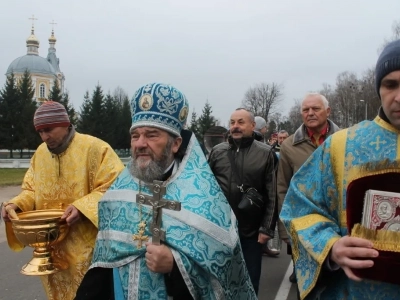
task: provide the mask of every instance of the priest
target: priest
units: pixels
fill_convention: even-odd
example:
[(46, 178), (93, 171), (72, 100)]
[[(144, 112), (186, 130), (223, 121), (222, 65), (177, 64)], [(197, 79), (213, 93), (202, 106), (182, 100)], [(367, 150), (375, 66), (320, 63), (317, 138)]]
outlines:
[(211, 171), (194, 134), (184, 129), (189, 109), (186, 97), (174, 86), (158, 83), (152, 83), (141, 87), (132, 99), (132, 125), (130, 129), (131, 138), (132, 160), (104, 196), (99, 204), (99, 229), (91, 268), (78, 291), (76, 299), (167, 299), (171, 297), (175, 299), (256, 299), (243, 259), (238, 236), (235, 217), (227, 201)]

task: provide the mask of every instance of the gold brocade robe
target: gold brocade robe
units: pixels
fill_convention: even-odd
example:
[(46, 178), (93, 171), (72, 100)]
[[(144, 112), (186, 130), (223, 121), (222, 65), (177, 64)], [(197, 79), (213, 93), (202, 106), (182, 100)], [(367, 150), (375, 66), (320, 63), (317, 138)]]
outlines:
[[(31, 160), (30, 167), (25, 176), (22, 186), (23, 191), (9, 202), (15, 204), (23, 211), (47, 209), (64, 209), (72, 203), (81, 213), (81, 220), (72, 225), (66, 238), (54, 250), (54, 260), (68, 262), (69, 268), (57, 273), (41, 277), (48, 298), (52, 300), (72, 300), (80, 283), (90, 264), (97, 232), (98, 216), (98, 202), (104, 193), (109, 187), (124, 167), (118, 156), (107, 143), (92, 136), (76, 133), (67, 149), (59, 155), (53, 154), (49, 151), (45, 143), (40, 145)], [(22, 250), (23, 246), (15, 237), (10, 222), (6, 222), (6, 229), (7, 238), (10, 248), (16, 251)]]

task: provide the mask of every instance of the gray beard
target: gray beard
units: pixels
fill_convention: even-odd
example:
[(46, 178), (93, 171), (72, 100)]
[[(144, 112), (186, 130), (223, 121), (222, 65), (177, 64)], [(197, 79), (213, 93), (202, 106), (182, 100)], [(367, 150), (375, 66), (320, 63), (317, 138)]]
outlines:
[(151, 183), (155, 180), (161, 180), (165, 171), (168, 166), (172, 163), (173, 157), (170, 157), (172, 153), (171, 151), (172, 147), (172, 143), (168, 143), (166, 146), (159, 159), (154, 159), (149, 162), (148, 165), (141, 169), (138, 162), (142, 158), (136, 159), (134, 158), (135, 156), (133, 152), (130, 166), (130, 172), (132, 176), (147, 183)]

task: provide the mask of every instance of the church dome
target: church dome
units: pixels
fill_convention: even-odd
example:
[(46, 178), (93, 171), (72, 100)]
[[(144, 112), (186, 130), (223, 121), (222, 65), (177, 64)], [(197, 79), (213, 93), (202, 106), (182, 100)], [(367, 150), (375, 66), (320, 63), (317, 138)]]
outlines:
[(54, 35), (54, 31), (52, 31), (51, 35), (48, 40), (50, 44), (53, 43), (55, 43), (57, 40)]
[(46, 59), (41, 57), (37, 55), (27, 54), (16, 59), (10, 64), (7, 70), (6, 75), (13, 73), (23, 73), (27, 69), (31, 73), (50, 75), (55, 75), (55, 71), (53, 67)]
[(35, 35), (34, 34), (33, 29), (31, 35), (27, 38), (26, 43), (28, 44), (39, 45), (39, 41)]

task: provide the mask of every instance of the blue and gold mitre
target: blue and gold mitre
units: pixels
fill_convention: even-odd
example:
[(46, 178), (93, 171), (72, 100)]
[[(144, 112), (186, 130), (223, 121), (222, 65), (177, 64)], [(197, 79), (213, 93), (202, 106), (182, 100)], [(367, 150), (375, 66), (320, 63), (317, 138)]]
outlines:
[(170, 85), (159, 83), (150, 83), (139, 88), (136, 92), (131, 102), (132, 114), (132, 122), (131, 131), (136, 128), (145, 126), (154, 127), (165, 130), (179, 137), (182, 129), (186, 122), (189, 110), (188, 102), (184, 94), (174, 87)]

